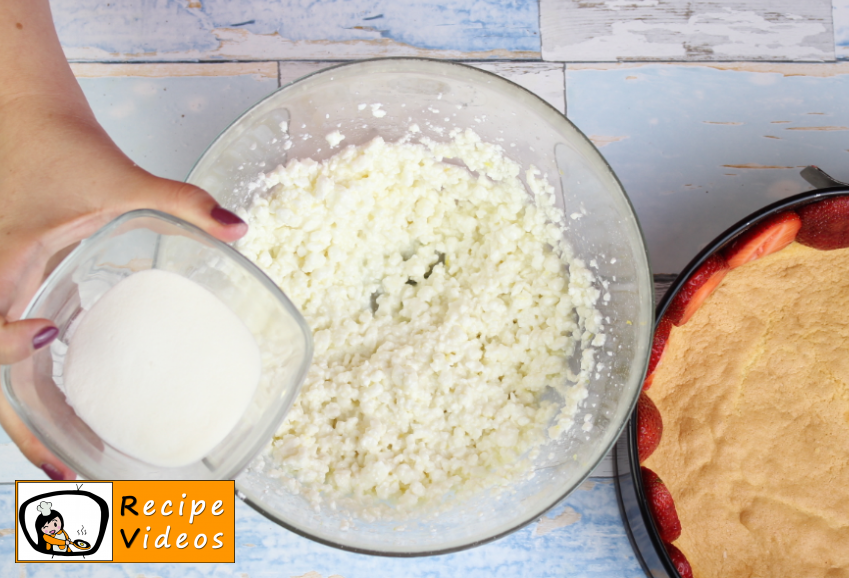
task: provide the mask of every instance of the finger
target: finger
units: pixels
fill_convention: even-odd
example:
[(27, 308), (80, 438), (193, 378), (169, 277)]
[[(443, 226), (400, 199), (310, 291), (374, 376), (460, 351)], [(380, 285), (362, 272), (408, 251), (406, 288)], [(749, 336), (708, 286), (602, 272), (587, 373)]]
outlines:
[[(13, 364), (28, 357), (37, 350), (47, 346), (58, 336), (58, 330), (48, 319), (29, 319), (10, 323), (0, 319), (0, 364)], [(4, 396), (0, 396), (0, 423), (9, 436), (27, 458), (38, 467), (42, 468), (51, 479), (72, 479), (76, 477), (73, 472), (47, 450), (22, 422)]]
[(26, 458), (37, 467), (41, 468), (47, 476), (54, 480), (71, 480), (76, 479), (76, 474), (48, 450), (27, 428), (14, 411), (4, 396), (0, 395), (0, 424), (12, 440), (18, 447)]
[(143, 199), (150, 199), (144, 208), (156, 209), (178, 217), (201, 228), (217, 238), (226, 242), (232, 242), (242, 237), (248, 230), (247, 224), (235, 214), (221, 207), (215, 199), (205, 191), (191, 184), (155, 177), (146, 186)]
[(30, 319), (14, 322), (7, 322), (0, 317), (0, 364), (5, 365), (13, 364), (30, 356), (33, 352), (46, 346), (55, 339), (58, 334), (58, 329), (47, 319)]

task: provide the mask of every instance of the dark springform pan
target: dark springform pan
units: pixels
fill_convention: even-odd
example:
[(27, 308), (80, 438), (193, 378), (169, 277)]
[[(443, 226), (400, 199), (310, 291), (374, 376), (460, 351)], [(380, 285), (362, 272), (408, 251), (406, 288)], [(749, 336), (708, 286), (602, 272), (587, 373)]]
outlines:
[[(640, 474), (640, 466), (637, 449), (637, 422), (635, 409), (614, 449), (615, 481), (620, 512), (629, 538), (638, 560), (649, 578), (681, 578), (664, 547), (648, 505)], [(755, 225), (777, 213), (790, 209), (797, 209), (805, 205), (827, 198), (849, 195), (849, 183), (843, 183), (835, 180), (816, 167), (808, 166), (800, 174), (817, 189), (799, 194), (769, 205), (749, 215), (725, 231), (705, 247), (684, 269), (675, 279), (658, 304), (656, 310), (656, 322), (661, 319), (671, 301), (691, 275), (710, 257)]]

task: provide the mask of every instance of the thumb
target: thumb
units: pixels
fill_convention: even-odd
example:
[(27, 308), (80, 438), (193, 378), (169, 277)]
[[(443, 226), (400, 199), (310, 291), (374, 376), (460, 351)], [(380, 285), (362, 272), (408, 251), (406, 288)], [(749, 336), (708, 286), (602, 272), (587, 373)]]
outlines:
[[(0, 364), (9, 365), (27, 358), (37, 350), (49, 345), (58, 335), (58, 329), (47, 319), (30, 319), (13, 322), (8, 322), (0, 316)], [(0, 424), (27, 459), (40, 468), (52, 479), (75, 479), (75, 474), (49, 451), (26, 427), (4, 396), (0, 395)]]
[(187, 183), (152, 176), (142, 184), (142, 189), (133, 201), (135, 208), (148, 208), (158, 210), (173, 215), (197, 226), (222, 241), (231, 242), (241, 238), (248, 230), (247, 224), (235, 214), (221, 207), (216, 200), (203, 189)]

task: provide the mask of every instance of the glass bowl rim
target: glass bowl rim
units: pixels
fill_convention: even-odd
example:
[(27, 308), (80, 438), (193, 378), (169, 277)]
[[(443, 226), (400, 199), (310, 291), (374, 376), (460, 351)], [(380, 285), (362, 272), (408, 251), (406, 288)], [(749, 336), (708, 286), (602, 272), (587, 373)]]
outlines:
[[(495, 73), (455, 61), (430, 58), (401, 56), (397, 57), (371, 58), (339, 63), (311, 72), (281, 86), (246, 109), (214, 138), (198, 158), (185, 180), (191, 183), (200, 164), (230, 130), (243, 120), (249, 113), (288, 90), (314, 77), (330, 75), (333, 71), (345, 68), (367, 67), (384, 62), (409, 62), (413, 66), (462, 69), (470, 76), (480, 78), (478, 82), (485, 83), (487, 79), (530, 97), (525, 104), (535, 107), (551, 121), (558, 132), (571, 131), (588, 145), (616, 185), (615, 189), (621, 196), (634, 220), (637, 232), (635, 252), (643, 256), (648, 272), (648, 282), (643, 305), (651, 312), (654, 308), (654, 288), (651, 282), (651, 264), (645, 235), (632, 202), (610, 164), (590, 139), (561, 112), (549, 103), (528, 89)], [(592, 473), (601, 461), (609, 454), (627, 425), (631, 414), (636, 406), (641, 388), (637, 385), (624, 418), (616, 427), (609, 441), (573, 487), (558, 495), (544, 509), (522, 518), (509, 528), (492, 536), (454, 546), (425, 551), (389, 551), (351, 546), (316, 536), (285, 521), (248, 495), (253, 493), (240, 487), (239, 477), (236, 478), (236, 495), (255, 511), (284, 528), (310, 540), (342, 550), (362, 554), (385, 557), (406, 558), (447, 554), (465, 550), (497, 540), (526, 526), (549, 511), (579, 487)], [(641, 385), (651, 353), (651, 334), (653, 326), (650, 319), (643, 331), (649, 335), (642, 365), (643, 370), (639, 380)], [(419, 71), (413, 68), (409, 72)]]

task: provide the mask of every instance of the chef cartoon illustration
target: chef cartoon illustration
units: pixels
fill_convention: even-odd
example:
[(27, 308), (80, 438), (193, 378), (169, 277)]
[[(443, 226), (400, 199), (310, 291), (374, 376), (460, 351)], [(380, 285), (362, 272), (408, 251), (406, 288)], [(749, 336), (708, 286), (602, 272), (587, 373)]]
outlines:
[(61, 513), (56, 510), (52, 509), (52, 502), (41, 501), (37, 508), (39, 515), (35, 521), (35, 527), (38, 538), (38, 549), (45, 553), (64, 552), (68, 550), (68, 546), (71, 541), (68, 535), (64, 529), (64, 520)]

